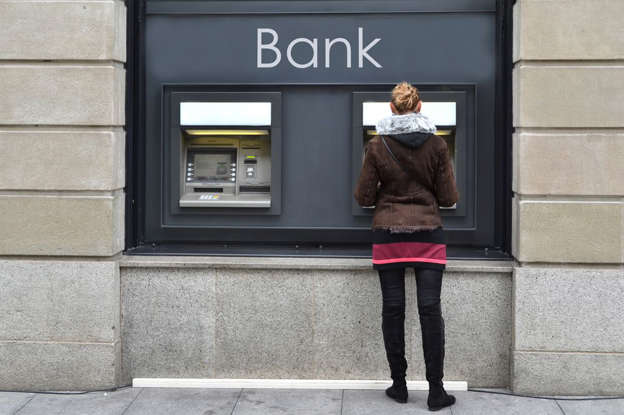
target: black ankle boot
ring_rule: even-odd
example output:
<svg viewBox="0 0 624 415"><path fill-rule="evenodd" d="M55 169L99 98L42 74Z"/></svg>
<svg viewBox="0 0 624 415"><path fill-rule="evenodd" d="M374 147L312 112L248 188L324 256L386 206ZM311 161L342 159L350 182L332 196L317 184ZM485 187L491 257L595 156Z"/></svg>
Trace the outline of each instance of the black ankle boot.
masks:
<svg viewBox="0 0 624 415"><path fill-rule="evenodd" d="M395 381L392 386L386 389L386 395L393 399L399 403L407 403L408 397L408 393L406 385L404 382L402 384Z"/></svg>
<svg viewBox="0 0 624 415"><path fill-rule="evenodd" d="M429 382L429 393L427 402L429 410L436 411L452 405L454 404L456 400L454 396L449 394L445 391L441 381L439 382Z"/></svg>

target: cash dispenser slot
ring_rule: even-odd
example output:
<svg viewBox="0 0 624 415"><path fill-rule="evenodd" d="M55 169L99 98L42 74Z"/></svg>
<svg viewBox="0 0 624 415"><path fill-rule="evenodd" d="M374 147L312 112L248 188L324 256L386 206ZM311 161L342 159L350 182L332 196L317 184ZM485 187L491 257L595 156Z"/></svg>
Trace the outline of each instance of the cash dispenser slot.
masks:
<svg viewBox="0 0 624 415"><path fill-rule="evenodd" d="M264 111L267 106L257 106L252 104L268 104L270 117L270 103L221 103L181 103L181 120L185 121L184 104L199 104L187 107L186 119L197 120L190 126L181 125L182 154L181 167L181 187L179 203L181 207L271 208L271 141L270 118L266 119L261 129L258 125L258 111ZM224 128L223 122L234 122L223 118L238 116L235 121L244 124L236 128ZM249 111L252 111L253 124L244 125L245 120L251 121ZM228 113L222 113L225 107Z"/></svg>

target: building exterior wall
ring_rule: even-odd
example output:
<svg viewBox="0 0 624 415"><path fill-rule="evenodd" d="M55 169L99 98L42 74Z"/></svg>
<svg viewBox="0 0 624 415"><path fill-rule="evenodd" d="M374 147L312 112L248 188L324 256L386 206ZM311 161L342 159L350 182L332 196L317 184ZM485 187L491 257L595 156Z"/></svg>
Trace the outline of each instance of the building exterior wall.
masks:
<svg viewBox="0 0 624 415"><path fill-rule="evenodd" d="M598 394L623 393L624 345L617 333L622 333L622 300L624 292L624 188L622 184L624 157L624 36L620 26L624 3L617 0L518 0L514 7L514 111L513 254L519 262L513 273L514 323L513 330L512 387L515 392L550 394Z"/></svg>
<svg viewBox="0 0 624 415"><path fill-rule="evenodd" d="M0 5L0 190L0 286L0 389L30 390L111 388L117 385L120 372L120 309L118 256L123 248L125 157L124 133L126 9L122 1L2 1Z"/></svg>
<svg viewBox="0 0 624 415"><path fill-rule="evenodd" d="M29 1L0 0L0 212L0 389L35 390L107 388L127 383L134 377L278 377L364 379L388 377L381 338L379 283L366 260L256 259L198 259L162 257L132 258L123 255L125 153L124 133L126 9L122 0ZM624 7L620 0L518 0L514 7L514 96L512 252L517 262L502 264L451 261L445 279L443 304L447 328L446 380L467 380L470 386L511 386L515 392L547 394L603 394L624 392L624 345L621 341L624 277L624 39L620 22ZM411 379L424 379L413 275L408 274L407 348ZM243 295L251 283L253 296Z"/></svg>

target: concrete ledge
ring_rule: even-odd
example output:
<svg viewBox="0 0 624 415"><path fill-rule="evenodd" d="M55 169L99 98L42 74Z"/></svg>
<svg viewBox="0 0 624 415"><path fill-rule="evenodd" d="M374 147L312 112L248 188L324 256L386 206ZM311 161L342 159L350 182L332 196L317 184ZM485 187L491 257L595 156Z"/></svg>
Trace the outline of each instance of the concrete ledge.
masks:
<svg viewBox="0 0 624 415"><path fill-rule="evenodd" d="M512 389L514 393L549 395L624 395L624 353L612 354L608 353L558 352L536 352L514 351L512 367Z"/></svg>
<svg viewBox="0 0 624 415"><path fill-rule="evenodd" d="M624 14L624 2L617 0L568 0L564 1L552 0L519 0L514 6L514 62L521 60L579 60L624 59L624 42L622 38L621 18Z"/></svg>
<svg viewBox="0 0 624 415"><path fill-rule="evenodd" d="M78 129L0 129L0 189L15 190L115 190L125 187L125 134L123 130Z"/></svg>
<svg viewBox="0 0 624 415"><path fill-rule="evenodd" d="M624 204L617 201L609 201L531 200L525 200L514 197L514 233L516 240L513 246L513 252L517 259L522 262L598 263L620 264L623 260L623 238L622 219Z"/></svg>
<svg viewBox="0 0 624 415"><path fill-rule="evenodd" d="M0 292L0 341L113 342L119 339L120 327L119 271L116 261L43 261L0 260L0 273L3 283Z"/></svg>
<svg viewBox="0 0 624 415"><path fill-rule="evenodd" d="M541 65L520 63L513 68L514 98L513 125L517 127L624 127L624 66L610 65L552 64Z"/></svg>
<svg viewBox="0 0 624 415"><path fill-rule="evenodd" d="M131 385L135 388L203 388L226 389L255 388L266 389L346 389L369 390L385 390L393 382L386 380L357 380L295 379L235 379L175 378L134 378ZM445 390L450 391L467 391L467 383L463 381L443 381ZM407 390L428 390L430 384L426 381L406 381Z"/></svg>
<svg viewBox="0 0 624 415"><path fill-rule="evenodd" d="M122 1L51 1L0 1L0 25L3 29L0 39L0 59L7 60L45 59L68 60L110 60L125 61L126 9Z"/></svg>
<svg viewBox="0 0 624 415"><path fill-rule="evenodd" d="M624 297L624 269L605 270L570 268L548 268L532 267L517 267L514 271L514 308L515 312L514 329L514 349L525 351L557 350L562 352L569 351L617 352L624 353L624 342L621 337L624 332L624 309L621 302Z"/></svg>
<svg viewBox="0 0 624 415"><path fill-rule="evenodd" d="M123 249L123 230L124 194L119 191L110 194L92 195L73 195L48 193L36 194L0 194L0 230L0 255L46 255L69 256L112 256Z"/></svg>
<svg viewBox="0 0 624 415"><path fill-rule="evenodd" d="M121 268L150 268L154 267L163 268L210 268L233 269L299 269L308 270L312 269L323 270L372 270L371 259L327 258L283 257L230 257L208 256L157 256L123 255L119 262ZM481 272L512 273L514 261L497 261L449 260L445 272Z"/></svg>
<svg viewBox="0 0 624 415"><path fill-rule="evenodd" d="M598 130L585 130L587 131L561 132L556 131L536 132L520 132L513 135L514 151L514 181L513 188L517 193L532 195L573 195L620 196L624 194L624 133Z"/></svg>
<svg viewBox="0 0 624 415"><path fill-rule="evenodd" d="M118 385L119 367L119 343L63 343L41 342L10 342L0 341L0 389L5 390L43 391L62 390L89 390L113 388Z"/></svg>
<svg viewBox="0 0 624 415"><path fill-rule="evenodd" d="M0 124L17 125L89 125L120 126L124 125L125 85L125 71L120 65L50 64L0 64L0 91L3 91L3 98L0 102Z"/></svg>

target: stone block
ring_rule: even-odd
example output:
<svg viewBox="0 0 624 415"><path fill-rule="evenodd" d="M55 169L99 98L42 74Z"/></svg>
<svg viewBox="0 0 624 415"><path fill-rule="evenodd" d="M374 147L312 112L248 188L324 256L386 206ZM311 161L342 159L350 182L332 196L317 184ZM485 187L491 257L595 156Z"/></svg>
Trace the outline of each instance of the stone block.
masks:
<svg viewBox="0 0 624 415"><path fill-rule="evenodd" d="M119 273L117 263L108 261L87 261L1 260L0 265L0 274L3 280L0 299L0 340L17 341L113 342L119 339L120 314L119 309Z"/></svg>
<svg viewBox="0 0 624 415"><path fill-rule="evenodd" d="M11 392L0 392L0 413L5 414L14 414L35 397L35 395L31 393Z"/></svg>
<svg viewBox="0 0 624 415"><path fill-rule="evenodd" d="M513 123L515 127L595 127L599 128L612 127L624 127L624 66L612 65L584 65L565 63L551 64L519 63L513 69L514 94Z"/></svg>
<svg viewBox="0 0 624 415"><path fill-rule="evenodd" d="M120 351L117 343L74 343L0 341L0 389L5 390L34 391L57 390L86 390L109 389L117 386L118 380Z"/></svg>
<svg viewBox="0 0 624 415"><path fill-rule="evenodd" d="M514 62L521 60L608 60L624 58L624 39L622 35L621 18L624 14L624 3L619 0L519 0L514 6Z"/></svg>
<svg viewBox="0 0 624 415"><path fill-rule="evenodd" d="M314 357L318 379L390 379L390 371L385 352L381 326L382 320L382 297L379 276L375 271L310 271L305 277L314 280L314 297L316 301L313 330L314 336ZM409 361L412 351L411 345L412 331L416 326L417 314L414 303L408 299L414 298L416 291L414 275L408 275L405 282L406 296L405 340L406 344L406 357ZM417 373L409 371L408 379L416 378Z"/></svg>
<svg viewBox="0 0 624 415"><path fill-rule="evenodd" d="M137 388L125 388L114 392L100 393L76 394L61 395L51 394L41 394L37 395L23 408L19 411L19 415L39 415L43 414L54 415L68 414L95 415L122 415L127 413L126 411L133 403L138 395L142 393L143 389Z"/></svg>
<svg viewBox="0 0 624 415"><path fill-rule="evenodd" d="M479 273L445 272L443 277L442 296L442 311L445 322L445 380L466 380L471 387L505 387L509 385L509 366L511 343L511 275L506 273ZM410 377L415 380L425 380L425 369L422 342L421 327L417 317L411 333L412 360L408 361ZM416 295L409 300L414 303L413 308L417 314Z"/></svg>
<svg viewBox="0 0 624 415"><path fill-rule="evenodd" d="M121 415L171 415L175 414L186 415L224 415L233 414L239 397L241 393L241 389L216 389L194 388L144 388L137 398Z"/></svg>
<svg viewBox="0 0 624 415"><path fill-rule="evenodd" d="M217 378L315 378L317 363L314 358L314 317L315 313L314 280L309 272L294 270L217 270L216 279L215 368Z"/></svg>
<svg viewBox="0 0 624 415"><path fill-rule="evenodd" d="M86 129L0 129L0 189L15 190L111 190L123 188L125 181L125 133L122 129L108 130Z"/></svg>
<svg viewBox="0 0 624 415"><path fill-rule="evenodd" d="M215 271L211 269L190 269L129 268L123 269L121 281L122 305L122 384L130 383L133 377L196 378L214 378L215 310Z"/></svg>
<svg viewBox="0 0 624 415"><path fill-rule="evenodd" d="M383 389L374 389L370 390L362 389L345 389L343 395L342 409L338 413L342 415L380 415L384 414L401 415L423 415L430 412L426 408L426 404L428 393L427 391L413 390L409 391L407 404L400 405L387 397ZM442 415L452 415L449 408L437 412ZM455 391L449 393L456 395ZM388 386L392 383L390 380Z"/></svg>
<svg viewBox="0 0 624 415"><path fill-rule="evenodd" d="M514 253L520 262L558 262L581 263L621 263L623 259L622 239L624 234L622 227L623 204L617 201L590 201L550 200L518 200L516 229L518 242Z"/></svg>
<svg viewBox="0 0 624 415"><path fill-rule="evenodd" d="M246 389L241 392L240 398L233 413L240 415L271 414L291 414L312 415L316 414L335 415L341 414L342 400L343 391L336 389L332 390L280 389Z"/></svg>
<svg viewBox="0 0 624 415"><path fill-rule="evenodd" d="M557 403L565 414L566 415L587 415L585 414L618 415L624 413L624 399L604 399L602 400L578 400L574 401L566 400L558 400Z"/></svg>
<svg viewBox="0 0 624 415"><path fill-rule="evenodd" d="M578 195L601 196L620 196L624 194L624 134L597 130L582 132L522 132L514 134L514 164L515 170L514 191L527 195Z"/></svg>
<svg viewBox="0 0 624 415"><path fill-rule="evenodd" d="M515 312L514 333L515 342L514 349L518 351L542 351L546 350L563 351L624 352L624 343L621 336L624 331L624 310L622 306L624 295L624 273L623 269L551 268L517 267L514 271L514 308Z"/></svg>
<svg viewBox="0 0 624 415"><path fill-rule="evenodd" d="M531 352L514 351L512 366L512 389L514 393L548 395L624 395L624 353Z"/></svg>
<svg viewBox="0 0 624 415"><path fill-rule="evenodd" d="M464 391L454 391L450 392L456 397L456 403L449 408L448 415L570 415L567 413L563 413L558 405L559 401L543 399L532 399L522 396L509 396L509 388L487 388L488 392ZM424 391L421 402L425 403L429 394ZM468 387L472 387L469 383Z"/></svg>
<svg viewBox="0 0 624 415"><path fill-rule="evenodd" d="M125 61L126 9L122 1L56 1L0 1L0 26L3 30L0 40L0 60L110 60Z"/></svg>
<svg viewBox="0 0 624 415"><path fill-rule="evenodd" d="M124 197L121 191L117 192L88 195L71 195L60 193L25 194L21 193L0 195L0 228L3 232L0 236L0 255L47 255L70 256L111 256L123 250L123 227Z"/></svg>
<svg viewBox="0 0 624 415"><path fill-rule="evenodd" d="M125 83L125 71L119 64L68 64L46 63L36 64L13 63L0 65L0 89L3 93L3 98L0 102L0 124L17 125L89 125L124 126Z"/></svg>

